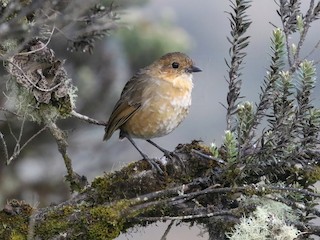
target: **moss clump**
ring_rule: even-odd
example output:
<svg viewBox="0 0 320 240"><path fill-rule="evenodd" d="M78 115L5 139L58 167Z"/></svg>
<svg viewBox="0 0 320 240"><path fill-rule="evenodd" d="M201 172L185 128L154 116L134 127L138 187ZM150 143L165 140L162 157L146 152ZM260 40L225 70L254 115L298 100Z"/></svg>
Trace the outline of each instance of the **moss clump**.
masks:
<svg viewBox="0 0 320 240"><path fill-rule="evenodd" d="M118 236L125 227L126 219L134 215L124 214L130 204L128 201L119 201L117 204L108 206L99 206L92 208L88 208L85 206L79 206L76 208L69 206L64 206L61 210L48 213L44 221L40 224L36 226L36 235L42 239L49 239L64 232L68 239L78 239L82 237L86 239L113 239ZM77 217L74 220L73 213L76 214L81 211L81 217Z"/></svg>
<svg viewBox="0 0 320 240"><path fill-rule="evenodd" d="M49 218L42 222L40 226L39 224L36 229L36 234L37 236L41 236L42 239L49 239L53 236L60 234L58 233L66 232L71 226L67 221L63 221L64 218L59 218L49 217Z"/></svg>
<svg viewBox="0 0 320 240"><path fill-rule="evenodd" d="M309 184L313 184L319 181L320 179L320 168L319 166L315 166L310 169L306 170L302 170L303 175L304 173L305 181Z"/></svg>
<svg viewBox="0 0 320 240"><path fill-rule="evenodd" d="M195 154L191 154L193 149L197 150L202 153L207 155L211 155L210 147L202 144L198 141L194 141L190 144L186 144L178 146L176 152L183 154L188 154L188 162L185 166L189 169L185 171L177 171L175 168L178 163L174 162L164 166L166 174L153 177L149 174L145 174L144 169L150 169L150 164L146 161L140 161L132 163L118 171L106 174L104 176L95 178L92 183L92 188L88 194L92 194L92 198L99 203L103 203L107 200L110 202L122 199L129 199L144 194L161 190L171 185L176 185L189 183L193 179L196 177L204 176L217 166L217 162L215 160L207 159L199 162L199 157Z"/></svg>
<svg viewBox="0 0 320 240"><path fill-rule="evenodd" d="M88 239L113 239L117 237L125 227L125 224L128 218L133 217L129 215L124 214L129 206L130 206L130 202L124 200L119 202L115 205L109 207L103 206L99 206L94 208L90 210L90 214L88 218L89 218L90 224L88 228Z"/></svg>
<svg viewBox="0 0 320 240"><path fill-rule="evenodd" d="M133 198L140 195L150 192L161 190L166 184L166 178L150 178L150 176L142 173L138 176L136 170L134 170L135 167L140 168L142 167L136 165L142 164L144 165L144 161L140 161L131 164L121 170L111 173L103 175L105 176L95 178L92 183L92 188L95 189L93 198L99 203L103 203L107 200L110 202L122 199L126 199ZM150 167L146 162L145 166Z"/></svg>
<svg viewBox="0 0 320 240"><path fill-rule="evenodd" d="M35 229L35 233L36 235L41 237L41 239L50 239L51 237L63 232L67 232L67 230L72 228L72 225L76 223L77 222L72 222L68 221L69 216L76 210L73 207L69 206L64 206L63 208L47 214L45 221L42 221L41 224L37 225Z"/></svg>
<svg viewBox="0 0 320 240"><path fill-rule="evenodd" d="M28 234L29 226L29 217L31 216L33 209L32 207L24 202L22 202L15 200L11 200L13 201L8 202L2 211L0 211L0 239L7 240L16 240L25 239Z"/></svg>
<svg viewBox="0 0 320 240"><path fill-rule="evenodd" d="M177 151L182 152L184 152L189 154L188 159L188 168L189 168L187 176L183 176L185 181L186 182L180 182L183 183L188 182L195 178L206 175L208 171L210 171L215 167L217 166L217 162L213 159L206 159L200 162L198 158L202 156L197 156L197 154L192 154L192 150L196 150L204 154L210 156L212 156L212 152L210 147L202 143L201 141L194 140L189 144L178 145L177 150ZM181 179L182 174L178 174L177 179L173 179L176 181L182 180Z"/></svg>

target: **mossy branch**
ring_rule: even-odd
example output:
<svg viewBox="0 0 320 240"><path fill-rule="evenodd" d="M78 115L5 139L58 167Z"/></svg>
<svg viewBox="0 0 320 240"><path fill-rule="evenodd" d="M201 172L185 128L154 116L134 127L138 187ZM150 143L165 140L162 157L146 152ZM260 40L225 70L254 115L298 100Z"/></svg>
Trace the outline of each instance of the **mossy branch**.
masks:
<svg viewBox="0 0 320 240"><path fill-rule="evenodd" d="M163 220L175 220L199 223L209 218L218 222L222 216L232 225L242 215L251 211L252 205L245 201L238 201L239 205L225 202L225 197L241 194L248 197L251 203L264 203L263 197L281 194L285 195L289 193L307 197L320 198L319 194L308 190L290 187L271 185L259 185L251 184L246 186L230 187L223 186L228 181L224 177L229 170L215 160L202 156L206 155L210 156L209 148L198 142L194 142L190 144L178 146L175 152L184 161L186 169L179 169L173 160L167 158L167 164L162 166L166 174L162 176L155 176L147 162L143 160L130 164L119 171L106 174L93 180L93 182L82 191L68 200L57 205L36 209L24 202L10 201L0 213L0 222L5 224L0 224L0 239L10 239L18 236L22 238L30 237L34 239L54 239L58 237L62 239L113 239L133 226L140 225L145 226L153 222ZM208 176L208 168L215 172L215 176ZM290 207L278 203L277 207L289 209ZM270 204L274 204L272 200L267 200ZM194 151L202 153L196 155ZM303 212L311 209L302 209ZM317 211L312 211L317 215Z"/></svg>

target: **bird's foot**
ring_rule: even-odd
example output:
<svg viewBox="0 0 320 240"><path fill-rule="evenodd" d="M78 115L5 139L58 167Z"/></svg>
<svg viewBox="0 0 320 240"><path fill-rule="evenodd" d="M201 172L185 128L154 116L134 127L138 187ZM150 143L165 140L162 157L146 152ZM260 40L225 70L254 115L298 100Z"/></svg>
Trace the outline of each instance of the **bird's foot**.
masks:
<svg viewBox="0 0 320 240"><path fill-rule="evenodd" d="M174 152L173 152L163 149L164 156L174 161L178 161L180 165L184 170L185 166L185 165L183 161L179 156L179 155Z"/></svg>
<svg viewBox="0 0 320 240"><path fill-rule="evenodd" d="M164 173L160 166L159 165L154 159L151 159L146 155L144 153L143 157L147 162L148 160L148 162L152 169L152 171L160 174L163 175Z"/></svg>
<svg viewBox="0 0 320 240"><path fill-rule="evenodd" d="M174 161L177 160L178 160L178 161L183 169L185 168L185 165L181 158L174 152L169 151L163 148L149 139L147 140L145 140L157 148L164 153L164 156Z"/></svg>
<svg viewBox="0 0 320 240"><path fill-rule="evenodd" d="M152 171L156 172L162 175L165 173L163 171L157 162L155 160L151 159L146 159L150 165L152 169Z"/></svg>

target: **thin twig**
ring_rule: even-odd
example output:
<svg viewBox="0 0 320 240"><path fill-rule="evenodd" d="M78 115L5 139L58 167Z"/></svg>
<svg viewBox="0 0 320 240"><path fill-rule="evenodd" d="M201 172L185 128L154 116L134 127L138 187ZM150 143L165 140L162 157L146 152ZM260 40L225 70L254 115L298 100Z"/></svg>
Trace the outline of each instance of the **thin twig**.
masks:
<svg viewBox="0 0 320 240"><path fill-rule="evenodd" d="M4 139L4 135L0 132L0 139L3 146L3 149L6 161L8 161L9 157L7 146L7 145Z"/></svg>
<svg viewBox="0 0 320 240"><path fill-rule="evenodd" d="M71 115L74 116L74 117L84 121L88 123L93 124L105 126L107 125L107 123L102 121L96 120L87 116L83 115L79 113L74 110L72 110Z"/></svg>
<svg viewBox="0 0 320 240"><path fill-rule="evenodd" d="M200 156L209 160L213 160L219 163L224 164L225 164L225 160L224 162L222 159L211 156L212 155L205 154L195 149L191 149L191 153L192 152Z"/></svg>
<svg viewBox="0 0 320 240"><path fill-rule="evenodd" d="M207 218L219 216L234 216L231 211L226 210L226 211L213 212L209 213L204 213L192 215L178 216L170 216L152 217L141 217L137 218L140 220L147 221L158 221L173 220L171 221L178 220L192 220L202 218Z"/></svg>
<svg viewBox="0 0 320 240"><path fill-rule="evenodd" d="M24 114L21 125L18 138L17 138L13 132L10 124L8 122L9 128L9 130L11 134L15 140L16 142L13 152L12 156L8 159L7 160L6 164L9 165L11 161L17 157L21 151L20 144L23 132L25 122L26 118L25 119L25 114Z"/></svg>
<svg viewBox="0 0 320 240"><path fill-rule="evenodd" d="M18 55L29 55L37 52L42 50L46 48L50 42L54 32L55 28L55 26L53 26L53 28L47 41L43 46L37 49L30 51L26 52L22 52L15 54Z"/></svg>
<svg viewBox="0 0 320 240"><path fill-rule="evenodd" d="M9 113L18 117L20 117L18 114L12 111L7 109L8 108L0 107L0 111L8 112Z"/></svg>
<svg viewBox="0 0 320 240"><path fill-rule="evenodd" d="M22 137L24 129L26 118L26 114L25 112L22 120L21 127L19 132L18 141L19 144L16 146L18 146L18 150L19 152L21 151L20 144Z"/></svg>
<svg viewBox="0 0 320 240"><path fill-rule="evenodd" d="M304 195L313 197L320 198L320 194L308 191L308 190L289 187L270 186L266 185L257 186L255 184L239 187L231 187L219 188L209 187L203 190L188 193L180 195L177 189L181 189L181 186L173 188L173 192L172 189L167 189L162 191L158 191L151 194L142 195L137 198L130 200L133 203L131 211L135 211L141 209L145 209L149 207L153 207L165 204L175 205L176 203L180 204L193 198L210 194L233 193L249 193L249 195L258 194L258 195L270 193L270 191L275 192L293 192L300 193ZM164 198L164 196L168 196L168 192L177 195L172 197ZM161 200L158 199L161 197Z"/></svg>
<svg viewBox="0 0 320 240"><path fill-rule="evenodd" d="M167 236L171 229L173 225L174 221L173 219L168 226L166 230L161 238L161 240L166 240L167 238Z"/></svg>
<svg viewBox="0 0 320 240"><path fill-rule="evenodd" d="M69 38L62 30L57 27L56 28L56 29L63 37L69 41L73 41L73 39Z"/></svg>
<svg viewBox="0 0 320 240"><path fill-rule="evenodd" d="M8 128L11 135L14 139L16 142L17 144L18 140L17 137L15 135L12 130L11 125L8 121Z"/></svg>
<svg viewBox="0 0 320 240"><path fill-rule="evenodd" d="M13 154L7 161L7 165L8 165L12 162L11 161L15 159L27 145L41 133L45 130L46 130L47 126L45 126L42 128L27 140L23 145L16 150L15 150ZM18 145L20 146L20 144Z"/></svg>
<svg viewBox="0 0 320 240"><path fill-rule="evenodd" d="M319 48L320 44L320 40L319 40L311 51L308 53L304 59L307 59Z"/></svg>

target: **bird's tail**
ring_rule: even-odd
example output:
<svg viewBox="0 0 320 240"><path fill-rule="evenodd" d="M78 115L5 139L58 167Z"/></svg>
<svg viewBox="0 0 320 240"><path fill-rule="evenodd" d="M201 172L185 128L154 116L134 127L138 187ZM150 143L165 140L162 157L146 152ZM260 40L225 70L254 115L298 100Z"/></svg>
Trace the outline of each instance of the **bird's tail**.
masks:
<svg viewBox="0 0 320 240"><path fill-rule="evenodd" d="M110 139L111 135L108 130L108 124L105 128L105 133L103 137L103 141L106 141Z"/></svg>

